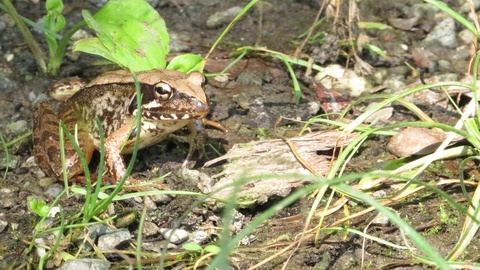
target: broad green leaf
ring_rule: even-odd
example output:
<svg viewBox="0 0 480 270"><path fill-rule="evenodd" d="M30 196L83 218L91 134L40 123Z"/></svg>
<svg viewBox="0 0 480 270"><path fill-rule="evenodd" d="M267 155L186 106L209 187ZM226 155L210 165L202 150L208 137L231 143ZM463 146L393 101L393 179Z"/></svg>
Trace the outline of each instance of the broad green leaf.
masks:
<svg viewBox="0 0 480 270"><path fill-rule="evenodd" d="M84 39L79 40L74 44L73 49L73 51L81 51L92 54L98 55L107 59L113 62L116 62L116 60L110 53L107 48L103 46L101 41L97 38L86 38Z"/></svg>
<svg viewBox="0 0 480 270"><path fill-rule="evenodd" d="M192 71L199 71L201 72L203 58L201 56L194 54L182 54L184 55L179 55L174 58L171 60L166 68L167 69L173 70L180 71L184 73L188 73Z"/></svg>
<svg viewBox="0 0 480 270"><path fill-rule="evenodd" d="M159 15L148 3L143 0L110 0L102 9L92 16L88 11L84 10L82 13L87 24L96 32L99 42L85 42L81 40L74 44L74 51L82 51L100 55L134 71L138 71L165 68L166 64L165 56L169 53L169 38L164 21Z"/></svg>

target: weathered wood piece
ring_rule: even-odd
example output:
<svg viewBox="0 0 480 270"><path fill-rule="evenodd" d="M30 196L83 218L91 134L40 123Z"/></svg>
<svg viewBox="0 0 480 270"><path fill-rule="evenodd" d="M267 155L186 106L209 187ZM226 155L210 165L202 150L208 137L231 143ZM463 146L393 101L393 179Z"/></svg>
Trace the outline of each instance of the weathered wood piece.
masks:
<svg viewBox="0 0 480 270"><path fill-rule="evenodd" d="M262 204L267 202L271 196L285 197L295 188L305 186L309 182L300 177L284 179L280 178L259 178L247 183L241 183L242 177L259 176L269 174L288 174L311 175L310 171L305 168L293 153L285 139L273 139L256 141L236 145L223 156L207 162L204 166L211 166L227 160L223 167L223 172L219 175L220 179L212 188L211 196L228 200L236 189L241 193L237 195L242 207L248 207L254 204ZM323 131L319 132L313 132L303 136L287 139L300 157L304 159L315 171L319 175L323 176L327 174L331 162L333 150L336 146L338 152L342 146L347 145L359 135L355 133L346 135L339 131ZM234 185L242 185L235 189Z"/></svg>

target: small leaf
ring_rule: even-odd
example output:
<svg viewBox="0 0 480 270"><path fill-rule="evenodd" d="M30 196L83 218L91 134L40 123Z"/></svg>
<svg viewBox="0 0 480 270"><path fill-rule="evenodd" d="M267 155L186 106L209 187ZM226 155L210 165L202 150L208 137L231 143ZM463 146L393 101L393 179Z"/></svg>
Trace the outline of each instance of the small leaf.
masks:
<svg viewBox="0 0 480 270"><path fill-rule="evenodd" d="M46 28L56 33L60 31L64 28L66 24L66 20L62 14L63 9L63 5L62 1L56 0L47 0L46 3L47 15L46 15L42 18L45 29Z"/></svg>
<svg viewBox="0 0 480 270"><path fill-rule="evenodd" d="M376 22L358 22L357 24L359 28L368 29L378 29L378 30L393 29L390 26L382 23Z"/></svg>
<svg viewBox="0 0 480 270"><path fill-rule="evenodd" d="M61 14L61 13L63 10L63 2L60 0L47 0L45 6L49 14L53 13L57 14Z"/></svg>
<svg viewBox="0 0 480 270"><path fill-rule="evenodd" d="M38 215L42 217L45 217L48 213L49 208L44 201L40 200L33 199L29 201L29 203L30 209Z"/></svg>
<svg viewBox="0 0 480 270"><path fill-rule="evenodd" d="M378 47L374 45L370 44L365 44L362 46L377 54L385 59L389 60L389 58L385 52Z"/></svg>
<svg viewBox="0 0 480 270"><path fill-rule="evenodd" d="M196 243L185 243L187 244L183 244L182 247L187 250L192 251L201 251L203 250L201 246Z"/></svg>
<svg viewBox="0 0 480 270"><path fill-rule="evenodd" d="M194 54L182 54L184 55L179 55L174 58L171 60L166 68L167 69L173 70L180 71L184 73L188 73L194 71L198 71L202 72L201 67L202 69L202 64L203 58L198 55Z"/></svg>
<svg viewBox="0 0 480 270"><path fill-rule="evenodd" d="M221 248L215 245L209 245L205 247L204 251L208 252L209 253L219 253L221 250Z"/></svg>

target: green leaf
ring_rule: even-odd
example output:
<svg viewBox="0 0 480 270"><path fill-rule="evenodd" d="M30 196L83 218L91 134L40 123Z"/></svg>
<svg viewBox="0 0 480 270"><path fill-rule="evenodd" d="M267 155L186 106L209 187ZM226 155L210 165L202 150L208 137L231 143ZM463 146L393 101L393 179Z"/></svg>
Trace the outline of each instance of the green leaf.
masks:
<svg viewBox="0 0 480 270"><path fill-rule="evenodd" d="M54 13L55 14L61 14L61 13L63 10L63 2L60 0L47 0L45 5L46 9L48 12L48 14Z"/></svg>
<svg viewBox="0 0 480 270"><path fill-rule="evenodd" d="M412 160L411 159L410 157L402 157L404 158L400 158L392 160L385 161L382 166L382 170L385 171L392 171L403 166Z"/></svg>
<svg viewBox="0 0 480 270"><path fill-rule="evenodd" d="M73 51L81 51L92 54L98 55L107 59L113 62L117 62L113 55L111 55L107 48L103 46L102 42L97 38L86 38L84 39L79 40L74 44L73 49Z"/></svg>
<svg viewBox="0 0 480 270"><path fill-rule="evenodd" d="M376 22L358 22L357 24L359 28L368 29L380 29L378 30L393 29L390 26L382 23Z"/></svg>
<svg viewBox="0 0 480 270"><path fill-rule="evenodd" d="M377 54L385 59L389 60L389 58L385 52L378 47L374 45L370 44L364 44L363 47L366 48L371 51Z"/></svg>
<svg viewBox="0 0 480 270"><path fill-rule="evenodd" d="M82 14L89 27L96 32L99 42L90 42L79 41L74 44L73 51L82 51L100 55L134 71L138 71L165 68L166 64L165 56L169 53L170 48L169 43L169 38L165 23L158 13L144 0L111 0L99 11L93 17L88 11L84 10Z"/></svg>
<svg viewBox="0 0 480 270"><path fill-rule="evenodd" d="M60 32L65 26L66 25L66 21L63 15L54 14L50 14L43 17L43 21L44 27L56 33ZM47 31L45 34L49 34Z"/></svg>
<svg viewBox="0 0 480 270"><path fill-rule="evenodd" d="M198 71L202 72L202 63L203 59L201 56L194 54L182 54L184 55L179 55L174 58L171 60L166 68L167 69L173 70L180 71L184 73L188 73L192 71Z"/></svg>
<svg viewBox="0 0 480 270"><path fill-rule="evenodd" d="M46 202L41 200L40 200L33 199L29 201L30 209L38 215L42 217L43 217L47 216L49 208L46 204Z"/></svg>
<svg viewBox="0 0 480 270"><path fill-rule="evenodd" d="M196 243L187 243L181 246L183 247L183 248L190 251L202 251L202 247Z"/></svg>
<svg viewBox="0 0 480 270"><path fill-rule="evenodd" d="M47 0L46 5L47 15L43 17L43 21L44 27L56 33L60 31L64 28L66 24L66 20L62 14L63 9L63 5L62 1L58 0Z"/></svg>
<svg viewBox="0 0 480 270"><path fill-rule="evenodd" d="M221 251L220 247L219 247L215 245L209 245L205 247L204 251L205 251L209 253L219 253Z"/></svg>

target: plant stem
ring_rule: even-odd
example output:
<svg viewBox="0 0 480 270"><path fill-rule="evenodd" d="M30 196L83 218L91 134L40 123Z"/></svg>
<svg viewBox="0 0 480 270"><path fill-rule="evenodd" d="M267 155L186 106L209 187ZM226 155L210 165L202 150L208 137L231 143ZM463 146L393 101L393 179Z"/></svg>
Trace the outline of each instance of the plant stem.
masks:
<svg viewBox="0 0 480 270"><path fill-rule="evenodd" d="M43 52L31 33L28 29L23 21L22 21L15 8L12 4L10 0L3 0L3 4L5 5L7 13L11 15L17 25L29 47L39 67L44 74L47 70Z"/></svg>
<svg viewBox="0 0 480 270"><path fill-rule="evenodd" d="M76 24L65 33L61 39L55 52L55 54L51 55L50 60L48 66L48 73L51 75L56 75L58 71L64 57L65 51L70 40L74 33L78 31L78 30L86 25L86 23L83 19L82 21Z"/></svg>

